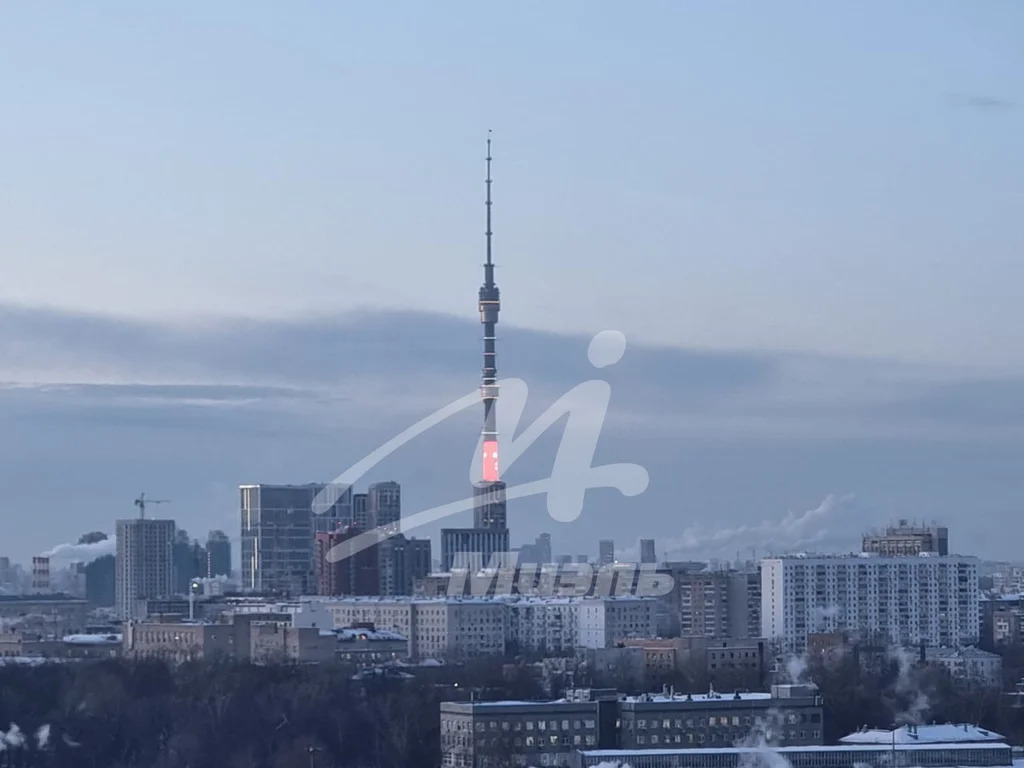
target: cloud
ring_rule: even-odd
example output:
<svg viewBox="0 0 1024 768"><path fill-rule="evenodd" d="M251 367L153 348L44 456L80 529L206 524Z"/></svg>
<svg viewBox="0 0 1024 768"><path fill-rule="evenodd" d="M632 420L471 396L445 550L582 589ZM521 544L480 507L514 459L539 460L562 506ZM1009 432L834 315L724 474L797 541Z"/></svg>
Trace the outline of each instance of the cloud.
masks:
<svg viewBox="0 0 1024 768"><path fill-rule="evenodd" d="M504 329L498 358L501 374L526 379L530 392L522 428L571 386L599 375L612 385L611 406L598 443L596 463L635 462L649 469L650 488L629 500L613 491L588 492L579 525L556 524L547 515L543 499L526 500L510 509L515 544L549 530L557 551L593 551L597 538L656 537L659 550L697 557L735 557L736 550L856 548L861 527L915 514L965 522L956 547L999 546L1012 540L992 533L1019 520L1024 489L1015 461L1024 444L1024 380L1010 373L811 355L697 351L629 345L621 362L597 372L587 361L588 336L560 336L512 327ZM298 321L245 321L176 325L0 306L0 418L7 440L0 442L0 492L12 509L46 509L46 518L29 519L6 541L4 554L27 556L53 546L54 529L69 539L86 530L110 530L114 519L136 515L132 502L141 489L176 501L167 511L197 534L212 526L237 536L237 484L252 482L303 482L333 478L412 423L477 388L480 359L478 323L425 313L375 313ZM408 513L464 497L479 429L479 412L471 409L402 448L359 483L398 478ZM530 482L551 472L561 421L508 471L509 482ZM858 504L838 495L819 505L826 495L856 492ZM805 503L806 513L783 515Z"/></svg>
<svg viewBox="0 0 1024 768"><path fill-rule="evenodd" d="M1006 111L1016 108L1017 104L1016 102L983 94L954 94L951 98L954 105L961 107L971 108L984 111Z"/></svg>

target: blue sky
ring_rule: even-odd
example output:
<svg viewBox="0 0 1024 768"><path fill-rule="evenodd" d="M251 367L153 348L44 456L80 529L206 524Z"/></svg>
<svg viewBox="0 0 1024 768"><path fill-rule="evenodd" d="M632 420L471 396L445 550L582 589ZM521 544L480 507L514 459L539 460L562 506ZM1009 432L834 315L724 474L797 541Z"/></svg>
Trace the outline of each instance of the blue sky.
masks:
<svg viewBox="0 0 1024 768"><path fill-rule="evenodd" d="M483 136L495 129L495 232L507 321L535 328L586 332L612 326L643 340L682 346L789 349L978 364L1024 364L1018 287L1024 279L1021 178L1024 167L1024 53L1018 44L1024 8L1009 0L986 3L649 2L645 3L171 3L17 4L5 8L0 29L0 146L6 158L0 209L0 247L7 261L0 300L145 316L308 316L371 306L425 309L461 314L471 310L481 250Z"/></svg>
<svg viewBox="0 0 1024 768"><path fill-rule="evenodd" d="M861 525L898 516L943 518L969 549L1010 557L1024 493L1015 467L1024 441L1023 259L1024 7L1019 2L742 2L290 3L222 2L19 3L0 10L0 326L0 495L14 508L51 510L56 519L27 519L0 549L28 555L53 546L54 531L109 530L140 490L176 499L175 515L194 533L235 526L238 483L324 480L404 426L472 388L481 362L474 307L483 247L483 139L495 130L495 249L503 298L500 374L526 377L552 399L591 371L566 364L599 329L622 329L632 345L615 381L616 425L601 442L605 461L642 461L651 471L650 491L634 500L599 494L583 528L558 527L529 504L516 516L515 542L549 529L565 551L592 551L600 535L629 546L638 529L679 545L679 555L729 555L783 527L777 546L854 546ZM428 472L440 449L473 452L475 420L385 470L417 508L464 495L465 468Z"/></svg>

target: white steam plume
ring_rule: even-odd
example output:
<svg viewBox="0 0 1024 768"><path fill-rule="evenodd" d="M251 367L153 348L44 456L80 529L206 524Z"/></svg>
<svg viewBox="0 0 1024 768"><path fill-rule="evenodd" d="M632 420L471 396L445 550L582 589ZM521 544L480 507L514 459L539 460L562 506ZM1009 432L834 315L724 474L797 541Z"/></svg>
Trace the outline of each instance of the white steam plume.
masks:
<svg viewBox="0 0 1024 768"><path fill-rule="evenodd" d="M44 724L37 729L35 736L38 749L43 750L48 747L50 736L50 724Z"/></svg>
<svg viewBox="0 0 1024 768"><path fill-rule="evenodd" d="M789 512L780 520L770 520L712 531L708 531L697 525L686 528L680 536L665 541L664 550L673 557L683 557L699 554L702 559L709 557L734 557L736 552L755 548L762 553L773 551L792 551L804 548L827 548L830 543L847 542L855 534L842 530L853 525L863 525L863 518L851 513L852 496L829 495L816 507L799 514Z"/></svg>
<svg viewBox="0 0 1024 768"><path fill-rule="evenodd" d="M766 713L764 718L756 718L750 732L734 746L750 750L741 754L738 764L738 768L792 768L791 763L780 753L776 749L779 745L779 733L773 728L773 724L781 721L781 714L778 710L770 709Z"/></svg>
<svg viewBox="0 0 1024 768"><path fill-rule="evenodd" d="M0 751L8 749L18 749L24 746L25 742L25 738L17 724L12 722L7 732L0 730Z"/></svg>
<svg viewBox="0 0 1024 768"><path fill-rule="evenodd" d="M109 538L101 541L89 544L75 544L67 543L61 544L42 554L43 558L48 556L51 560L65 562L79 562L87 564L100 557L110 554L115 554L116 548L116 541Z"/></svg>
<svg viewBox="0 0 1024 768"><path fill-rule="evenodd" d="M804 682L808 666L807 658L802 655L790 655L785 662L785 670L789 683L796 684Z"/></svg>
<svg viewBox="0 0 1024 768"><path fill-rule="evenodd" d="M909 704L903 711L895 714L896 725L923 724L926 716L930 710L930 700L926 693L918 686L911 673L915 660L915 655L906 649L897 647L889 650L888 656L896 661L898 666L898 676L894 686L895 694L909 698Z"/></svg>

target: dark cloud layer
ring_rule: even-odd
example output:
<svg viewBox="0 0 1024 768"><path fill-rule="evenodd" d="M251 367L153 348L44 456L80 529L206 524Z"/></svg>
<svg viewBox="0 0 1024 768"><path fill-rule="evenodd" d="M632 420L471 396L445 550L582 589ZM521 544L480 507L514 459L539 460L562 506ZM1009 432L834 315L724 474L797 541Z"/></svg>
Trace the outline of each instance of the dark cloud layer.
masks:
<svg viewBox="0 0 1024 768"><path fill-rule="evenodd" d="M508 328L502 329L501 373L528 381L533 415L579 381L601 375L613 385L612 404L598 450L597 462L636 461L649 469L648 491L630 499L608 490L589 493L581 520L563 525L548 518L542 498L515 504L512 538L522 542L547 529L564 552L593 551L598 537L611 536L625 549L643 534L672 543L682 555L728 557L769 540L776 546L854 547L860 527L898 517L942 518L952 526L956 548L1010 557L1019 528L1024 481L1016 466L1024 440L1024 389L1014 377L970 377L960 372L877 361L777 354L715 353L630 346L619 364L598 372L587 363L587 339ZM196 535L214 527L237 533L237 484L247 482L302 482L333 477L414 421L473 389L478 377L478 326L470 321L428 314L378 314L288 322L256 321L178 326L0 307L0 417L0 498L6 500L1 551L23 558L92 529L112 530L114 518L132 514L131 500L142 490L174 499L166 510ZM394 454L366 477L366 482L389 477L402 481L409 513L465 496L479 417L475 411L459 415ZM555 428L507 472L509 482L524 482L548 475L559 437ZM814 514L828 497L857 500L827 506L828 514Z"/></svg>

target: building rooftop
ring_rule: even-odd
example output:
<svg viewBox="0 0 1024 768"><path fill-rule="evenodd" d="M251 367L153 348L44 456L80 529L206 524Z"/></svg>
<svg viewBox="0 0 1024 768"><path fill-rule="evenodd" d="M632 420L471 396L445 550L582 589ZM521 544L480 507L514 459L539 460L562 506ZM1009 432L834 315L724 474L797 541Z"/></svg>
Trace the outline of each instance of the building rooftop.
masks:
<svg viewBox="0 0 1024 768"><path fill-rule="evenodd" d="M326 631L337 635L340 641L354 641L362 639L370 641L407 641L406 637L397 632L384 629L375 629L343 628L345 629L327 630Z"/></svg>
<svg viewBox="0 0 1024 768"><path fill-rule="evenodd" d="M975 556L954 554L943 555L933 552L922 552L914 554L900 555L888 555L871 552L831 553L797 552L774 555L763 559L766 560L881 560L901 562L927 560L960 560L976 562L980 560Z"/></svg>
<svg viewBox="0 0 1024 768"><path fill-rule="evenodd" d="M739 701L768 700L772 699L772 694L767 692L742 692L728 693L710 692L699 694L668 694L660 693L642 694L635 696L627 696L623 701L631 703L647 703L692 702L702 702L735 700Z"/></svg>
<svg viewBox="0 0 1024 768"><path fill-rule="evenodd" d="M840 739L841 744L852 745L891 745L895 739L896 745L918 745L935 744L952 745L963 744L967 745L980 742L1001 742L1005 737L1001 734L968 724L932 724L934 725L902 726L894 731L886 729L865 729L848 735Z"/></svg>
<svg viewBox="0 0 1024 768"><path fill-rule="evenodd" d="M982 650L971 646L961 648L941 647L930 647L925 649L926 659L932 661L952 659L977 660L993 660L1001 658L998 654Z"/></svg>
<svg viewBox="0 0 1024 768"><path fill-rule="evenodd" d="M708 755L723 754L762 754L767 751L783 753L792 753L809 752L816 753L860 751L877 751L881 745L869 744L848 745L768 747L738 747L618 750L611 749L599 750L584 750L579 753L586 757L619 759L632 755L655 756L687 755L704 754ZM991 748L1009 750L1010 746L1004 743L993 742L984 745L947 743L935 744L896 744L896 751L912 751L932 749L939 745L942 749L961 750L984 748Z"/></svg>
<svg viewBox="0 0 1024 768"><path fill-rule="evenodd" d="M77 634L67 635L62 638L62 642L69 645L117 645L121 643L123 639L122 634Z"/></svg>

